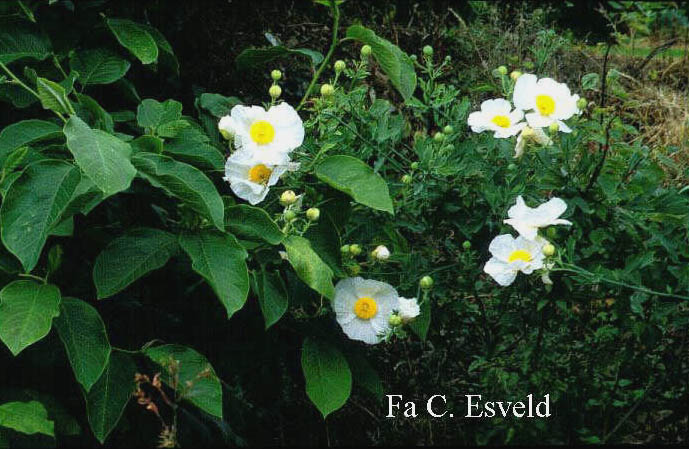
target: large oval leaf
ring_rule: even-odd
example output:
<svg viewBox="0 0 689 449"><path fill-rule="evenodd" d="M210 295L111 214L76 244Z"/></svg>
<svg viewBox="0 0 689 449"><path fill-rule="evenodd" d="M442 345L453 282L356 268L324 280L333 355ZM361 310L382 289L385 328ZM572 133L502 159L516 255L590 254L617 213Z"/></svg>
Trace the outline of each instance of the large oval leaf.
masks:
<svg viewBox="0 0 689 449"><path fill-rule="evenodd" d="M50 436L55 436L53 421L49 420L47 410L40 402L34 401L28 402L10 402L0 405L0 427L5 427L29 435L38 433Z"/></svg>
<svg viewBox="0 0 689 449"><path fill-rule="evenodd" d="M193 269L206 279L226 309L228 318L243 307L247 299L249 284L247 266L245 260L247 256L246 250L240 245L234 236L228 234L209 231L203 231L198 233L188 234L181 234L180 239L180 244L182 248L191 258Z"/></svg>
<svg viewBox="0 0 689 449"><path fill-rule="evenodd" d="M121 45L126 48L144 64L149 64L157 61L158 55L158 47L155 40L145 27L130 20L124 19L110 18L106 20L107 25L113 33Z"/></svg>
<svg viewBox="0 0 689 449"><path fill-rule="evenodd" d="M80 174L78 168L66 162L54 160L44 160L29 165L19 177L11 184L0 209L0 232L5 247L17 257L27 271L31 271L36 265L51 228L60 221L80 180Z"/></svg>
<svg viewBox="0 0 689 449"><path fill-rule="evenodd" d="M280 244L285 236L273 219L262 208L242 204L225 208L225 224L228 230L242 238L253 240L262 240L273 245Z"/></svg>
<svg viewBox="0 0 689 449"><path fill-rule="evenodd" d="M279 58L291 56L304 56L310 59L311 64L318 65L323 60L323 56L320 52L302 48L292 49L279 45L277 46L262 48L252 48L243 50L235 59L235 63L240 70L252 69L262 66Z"/></svg>
<svg viewBox="0 0 689 449"><path fill-rule="evenodd" d="M62 341L76 378L84 387L87 392L100 377L106 366L110 356L111 348L103 321L95 308L87 303L76 298L63 297L60 306L60 314L55 320L55 326Z"/></svg>
<svg viewBox="0 0 689 449"><path fill-rule="evenodd" d="M393 206L385 180L377 174L366 164L355 157L344 155L335 155L327 158L318 165L315 172L318 178L336 189L348 194L357 202L369 207L394 214Z"/></svg>
<svg viewBox="0 0 689 449"><path fill-rule="evenodd" d="M0 165L2 165L9 154L16 149L29 144L43 140L62 136L62 128L54 123L42 120L30 119L9 125L0 132Z"/></svg>
<svg viewBox="0 0 689 449"><path fill-rule="evenodd" d="M255 288L259 303L264 319L266 330L275 323L283 316L287 309L288 305L288 296L287 289L282 279L278 273L266 271L265 267L262 267L261 271L255 274Z"/></svg>
<svg viewBox="0 0 689 449"><path fill-rule="evenodd" d="M131 148L129 144L114 136L103 131L91 128L77 116L72 116L64 126L64 133L67 139L67 146L74 156L76 162L88 177L107 195L111 195L126 189L130 186L132 180L136 174L136 170L129 160L131 155Z"/></svg>
<svg viewBox="0 0 689 449"><path fill-rule="evenodd" d="M0 62L7 64L13 61L23 58L31 58L41 60L45 59L50 55L51 49L50 41L46 35L39 30L37 26L30 23L24 20L18 20L14 18L2 18L0 21Z"/></svg>
<svg viewBox="0 0 689 449"><path fill-rule="evenodd" d="M28 280L18 280L7 285L0 292L0 338L7 346L14 356L19 354L22 350L46 336L52 327L52 321L59 313L59 305L61 298L60 290L55 286L48 284L41 284Z"/></svg>
<svg viewBox="0 0 689 449"><path fill-rule="evenodd" d="M74 71L78 73L78 80L82 85L103 84L110 84L120 79L126 74L130 67L130 63L113 52L102 48L86 50L74 54L70 60L70 68Z"/></svg>
<svg viewBox="0 0 689 449"><path fill-rule="evenodd" d="M334 298L334 287L332 282L333 272L331 268L327 265L313 249L309 241L302 237L293 235L285 238L283 242L288 256L288 260L301 280L314 290L330 299Z"/></svg>
<svg viewBox="0 0 689 449"><path fill-rule="evenodd" d="M150 153L136 153L132 158L132 162L139 171L139 174L149 181L154 186L162 189L170 195L178 198L187 204L194 210L204 217L209 219L220 231L224 230L223 216L224 212L224 206L221 198L216 188L204 173L192 166L175 160L169 157Z"/></svg>
<svg viewBox="0 0 689 449"><path fill-rule="evenodd" d="M115 239L100 253L95 262L93 270L93 278L99 299L106 298L122 290L137 279L151 271L162 267L178 249L177 237L164 231L150 228L137 228Z"/></svg>
<svg viewBox="0 0 689 449"><path fill-rule="evenodd" d="M306 393L322 414L324 418L344 405L350 396L352 384L352 375L346 359L338 349L325 342L311 338L306 338L303 344L301 361L306 383Z"/></svg>

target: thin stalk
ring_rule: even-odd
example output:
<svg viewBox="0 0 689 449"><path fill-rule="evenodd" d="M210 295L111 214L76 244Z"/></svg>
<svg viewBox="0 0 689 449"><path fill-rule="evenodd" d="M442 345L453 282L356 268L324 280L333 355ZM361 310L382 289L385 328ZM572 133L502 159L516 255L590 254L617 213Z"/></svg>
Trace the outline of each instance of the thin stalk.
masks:
<svg viewBox="0 0 689 449"><path fill-rule="evenodd" d="M0 62L0 68L2 68L5 73L7 73L14 82L29 92L38 99L40 100L40 97L38 93L27 85L12 72L4 63ZM64 122L67 121L63 115L56 111L52 111Z"/></svg>

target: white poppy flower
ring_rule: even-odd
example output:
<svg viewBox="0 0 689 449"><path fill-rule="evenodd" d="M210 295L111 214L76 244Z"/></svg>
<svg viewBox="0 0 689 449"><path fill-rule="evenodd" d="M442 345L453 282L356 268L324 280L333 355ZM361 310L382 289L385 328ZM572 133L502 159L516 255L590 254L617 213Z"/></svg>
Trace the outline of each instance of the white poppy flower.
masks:
<svg viewBox="0 0 689 449"><path fill-rule="evenodd" d="M259 152L265 160L275 163L283 162L285 156L304 142L304 129L302 121L295 109L286 103L281 103L266 110L262 107L237 105L232 108L230 116L232 120L231 124L234 130L234 142L237 149L253 152Z"/></svg>
<svg viewBox="0 0 689 449"><path fill-rule="evenodd" d="M513 110L510 101L503 99L492 99L484 101L481 105L481 110L473 112L468 116L468 123L473 132L479 133L485 131L493 131L496 138L506 138L516 135L525 125L522 121L524 115L522 111L517 109Z"/></svg>
<svg viewBox="0 0 689 449"><path fill-rule="evenodd" d="M530 240L520 236L516 238L508 234L503 234L494 238L490 244L489 249L492 256L484 267L484 271L488 274L501 286L507 286L513 283L519 271L525 274L530 274L534 271L543 268L543 264L544 256L542 252L542 248L548 241L539 237L534 240Z"/></svg>
<svg viewBox="0 0 689 449"><path fill-rule="evenodd" d="M540 128L535 129L528 126L525 126L521 132L519 133L515 147L515 154L514 158L518 158L522 156L526 146L527 140L545 146L552 145L553 143L552 139Z"/></svg>
<svg viewBox="0 0 689 449"><path fill-rule="evenodd" d="M229 183L232 190L237 196L254 205L264 200L269 190L269 187L276 184L281 176L287 171L292 171L298 169L299 163L290 163L288 158L282 162L278 164L267 162L263 159L260 154L254 154L240 150L232 154L227 160L225 166L225 176L222 178Z"/></svg>
<svg viewBox="0 0 689 449"><path fill-rule="evenodd" d="M398 312L403 322L408 322L412 320L417 317L420 313L420 307L418 303L416 298L411 298L409 299L401 297L399 299L399 307Z"/></svg>
<svg viewBox="0 0 689 449"><path fill-rule="evenodd" d="M227 140L233 138L236 132L236 126L234 120L230 115L226 115L221 118L218 124L218 128L221 135Z"/></svg>
<svg viewBox="0 0 689 449"><path fill-rule="evenodd" d="M372 255L374 259L381 261L384 261L390 258L390 252L387 247L383 245L379 245L372 251Z"/></svg>
<svg viewBox="0 0 689 449"><path fill-rule="evenodd" d="M537 235L538 229L552 225L572 225L570 221L558 218L567 210L567 204L561 198L553 198L535 208L531 208L526 205L521 195L517 197L516 204L508 210L508 219L504 219L504 223L508 224L514 228L524 238L531 240L535 239Z"/></svg>
<svg viewBox="0 0 689 449"><path fill-rule="evenodd" d="M525 111L534 110L530 113L525 115L530 127L537 128L549 127L552 123L557 123L561 131L568 133L572 131L563 121L580 112L577 106L578 95L572 95L567 85L548 78L538 79L534 74L524 74L518 78L514 89L513 100L517 108Z"/></svg>
<svg viewBox="0 0 689 449"><path fill-rule="evenodd" d="M349 338L362 341L368 344L375 344L380 342L382 337L389 329L389 318L393 311L399 308L399 297L396 290L387 283L371 280L366 280L360 277L342 279L335 287L335 296L333 302L333 308L336 314L336 318L345 333Z"/></svg>

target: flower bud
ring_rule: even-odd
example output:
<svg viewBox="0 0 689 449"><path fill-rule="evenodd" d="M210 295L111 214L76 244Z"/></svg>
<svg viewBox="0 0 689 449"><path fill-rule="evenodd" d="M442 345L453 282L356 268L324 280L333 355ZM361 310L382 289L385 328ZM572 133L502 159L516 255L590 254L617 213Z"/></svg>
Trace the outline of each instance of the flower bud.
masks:
<svg viewBox="0 0 689 449"><path fill-rule="evenodd" d="M412 162L410 166L412 170L415 170L419 168L419 163L415 161L416 162Z"/></svg>
<svg viewBox="0 0 689 449"><path fill-rule="evenodd" d="M276 99L280 97L282 90L280 86L276 84L272 85L269 89L269 94L272 99Z"/></svg>
<svg viewBox="0 0 689 449"><path fill-rule="evenodd" d="M283 215L285 220L288 222L289 222L293 221L296 217L296 213L295 212L291 210L286 210Z"/></svg>
<svg viewBox="0 0 689 449"><path fill-rule="evenodd" d="M418 58L417 55L413 54L411 56L410 54L410 59L413 61L417 61Z"/></svg>
<svg viewBox="0 0 689 449"><path fill-rule="evenodd" d="M365 45L361 47L360 53L362 57L366 58L370 56L372 52L372 49L370 45Z"/></svg>
<svg viewBox="0 0 689 449"><path fill-rule="evenodd" d="M428 57L432 56L434 51L432 46L428 45L425 45L422 50L424 55Z"/></svg>
<svg viewBox="0 0 689 449"><path fill-rule="evenodd" d="M406 174L401 177L401 182L405 184L410 184L412 181L413 180L411 175L407 174Z"/></svg>
<svg viewBox="0 0 689 449"><path fill-rule="evenodd" d="M218 124L218 129L220 133L224 139L229 140L233 137L235 133L234 124L234 120L228 115L221 118Z"/></svg>
<svg viewBox="0 0 689 449"><path fill-rule="evenodd" d="M453 127L450 125L446 125L443 129L443 133L446 134L452 134L454 131Z"/></svg>
<svg viewBox="0 0 689 449"><path fill-rule="evenodd" d="M280 204L284 206L287 206L293 204L297 201L297 196L294 191L290 190L286 190L281 194L280 199Z"/></svg>
<svg viewBox="0 0 689 449"><path fill-rule="evenodd" d="M350 250L350 245L344 244L346 245L341 246L340 251L343 255L348 254L349 254Z"/></svg>
<svg viewBox="0 0 689 449"><path fill-rule="evenodd" d="M362 251L360 245L356 244L351 244L349 248L349 253L353 256L358 256L361 252Z"/></svg>
<svg viewBox="0 0 689 449"><path fill-rule="evenodd" d="M588 103L586 99L584 98L580 98L577 102L577 108L580 110L582 110L586 108Z"/></svg>
<svg viewBox="0 0 689 449"><path fill-rule="evenodd" d="M549 243L545 245L544 244L542 251L545 256L549 257L554 255L555 253L555 246Z"/></svg>
<svg viewBox="0 0 689 449"><path fill-rule="evenodd" d="M503 65L502 65L497 68L498 72L502 75L506 75L508 71L507 67Z"/></svg>
<svg viewBox="0 0 689 449"><path fill-rule="evenodd" d="M551 123L549 126L549 133L552 134L557 134L559 130L559 124L557 123Z"/></svg>
<svg viewBox="0 0 689 449"><path fill-rule="evenodd" d="M445 62L447 63L451 62L452 58L450 55L446 55L445 58Z"/></svg>
<svg viewBox="0 0 689 449"><path fill-rule="evenodd" d="M507 170L509 171L513 171L517 168L516 164L512 163L510 163L509 165L508 163Z"/></svg>
<svg viewBox="0 0 689 449"><path fill-rule="evenodd" d="M346 67L346 63L342 60L337 60L334 64L334 69L336 73L339 73L343 71Z"/></svg>
<svg viewBox="0 0 689 449"><path fill-rule="evenodd" d="M395 314L391 314L388 320L389 325L393 327L400 326L402 323L402 319L399 315Z"/></svg>
<svg viewBox="0 0 689 449"><path fill-rule="evenodd" d="M531 127L527 126L525 126L522 131L521 133L523 138L530 138L534 137L535 133L535 132Z"/></svg>
<svg viewBox="0 0 689 449"><path fill-rule="evenodd" d="M373 258L379 261L384 261L390 258L390 252L387 247L383 245L379 245L373 250L371 254Z"/></svg>
<svg viewBox="0 0 689 449"><path fill-rule="evenodd" d="M470 250L472 245L470 241L466 240L465 240L462 245L465 250Z"/></svg>
<svg viewBox="0 0 689 449"><path fill-rule="evenodd" d="M282 78L282 74L280 70L272 70L271 74L271 78L275 81L278 81Z"/></svg>
<svg viewBox="0 0 689 449"><path fill-rule="evenodd" d="M356 276L360 273L361 269L360 265L356 264L350 264L352 265L347 265L346 268L347 272L352 276Z"/></svg>
<svg viewBox="0 0 689 449"><path fill-rule="evenodd" d="M531 61L525 61L523 64L525 69L529 70L533 70L535 66L533 62Z"/></svg>
<svg viewBox="0 0 689 449"><path fill-rule="evenodd" d="M515 81L522 75L522 72L518 71L514 70L516 71L512 71L510 74L511 79Z"/></svg>
<svg viewBox="0 0 689 449"><path fill-rule="evenodd" d="M309 221L316 221L319 219L320 215L320 210L317 208L309 208L306 212L306 216Z"/></svg>
<svg viewBox="0 0 689 449"><path fill-rule="evenodd" d="M419 283L420 287L425 290L428 290L432 288L434 283L433 279L429 276L427 275L422 277Z"/></svg>
<svg viewBox="0 0 689 449"><path fill-rule="evenodd" d="M445 137L445 136L441 131L437 131L439 132L436 132L433 138L435 142L440 142L444 141Z"/></svg>
<svg viewBox="0 0 689 449"><path fill-rule="evenodd" d="M323 97L329 97L333 95L334 93L334 87L330 84L325 83L321 87L320 92Z"/></svg>

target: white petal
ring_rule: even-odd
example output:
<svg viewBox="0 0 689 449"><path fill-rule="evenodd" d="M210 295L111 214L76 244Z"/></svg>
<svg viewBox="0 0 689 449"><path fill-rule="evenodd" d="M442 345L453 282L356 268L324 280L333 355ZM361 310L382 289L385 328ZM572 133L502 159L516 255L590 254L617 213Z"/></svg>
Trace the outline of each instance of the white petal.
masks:
<svg viewBox="0 0 689 449"><path fill-rule="evenodd" d="M531 113L527 113L525 117L530 127L535 128L540 128L547 127L551 124L556 122L551 118L543 116L536 112Z"/></svg>
<svg viewBox="0 0 689 449"><path fill-rule="evenodd" d="M511 104L508 100L500 98L501 99L492 99L484 101L481 105L481 111L485 113L489 113L491 115L508 115L512 108Z"/></svg>
<svg viewBox="0 0 689 449"><path fill-rule="evenodd" d="M515 248L514 243L514 239L511 235L507 234L503 234L495 237L491 242L489 246L489 251L493 257L506 262L511 254Z"/></svg>
<svg viewBox="0 0 689 449"><path fill-rule="evenodd" d="M536 75L530 74L523 74L516 81L514 90L513 99L516 108L526 111L527 110L535 109L535 92L537 80Z"/></svg>
<svg viewBox="0 0 689 449"><path fill-rule="evenodd" d="M508 286L513 283L516 277L517 272L509 269L508 265L504 262L500 261L495 258L491 258L484 267L484 271L492 277L499 285L504 286Z"/></svg>

